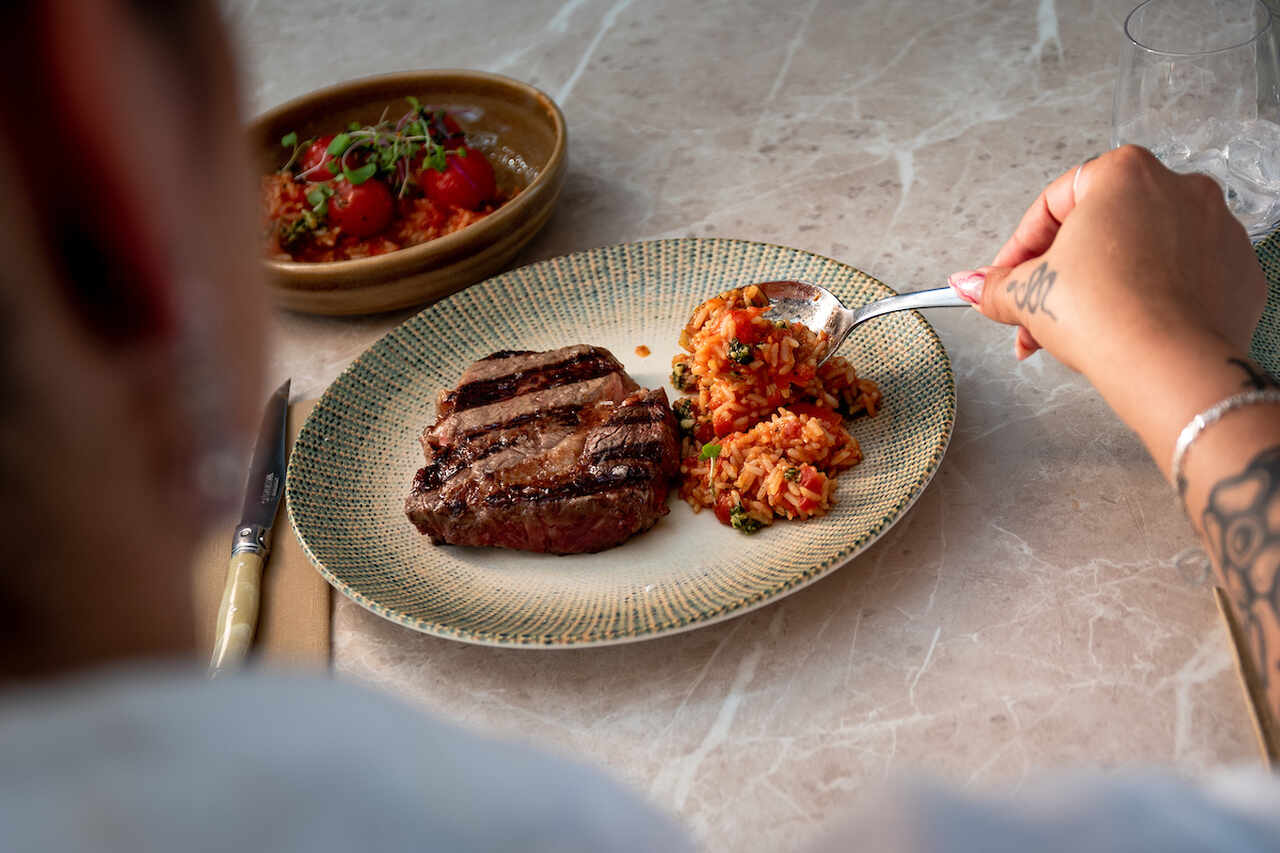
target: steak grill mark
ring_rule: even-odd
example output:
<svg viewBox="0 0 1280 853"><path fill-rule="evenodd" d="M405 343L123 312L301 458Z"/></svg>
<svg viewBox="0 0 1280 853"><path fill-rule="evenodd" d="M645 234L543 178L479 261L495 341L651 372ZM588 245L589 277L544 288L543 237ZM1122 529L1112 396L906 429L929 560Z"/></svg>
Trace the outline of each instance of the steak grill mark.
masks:
<svg viewBox="0 0 1280 853"><path fill-rule="evenodd" d="M507 421L489 425L464 433L458 445L448 445L437 449L431 463L419 471L415 484L415 491L430 491L438 489L473 463L519 443L519 437L502 437L475 451L469 451L475 439L487 433L525 424L544 416L565 426L575 426L580 423L583 406L567 406L517 416ZM606 425L631 425L662 422L666 415L659 403L647 402L642 404L624 407L619 414L606 420ZM635 447L642 448L647 455L618 456L617 451L621 448L609 448L592 456L592 461L625 458L642 459L652 461L660 460L662 448L660 442L650 442ZM465 461L460 459L465 450Z"/></svg>
<svg viewBox="0 0 1280 853"><path fill-rule="evenodd" d="M429 491L441 488L443 484L459 473L468 469L471 464L517 444L517 439L503 437L480 449L473 454L468 453L468 460L457 460L458 454L452 446L443 449L432 463L419 471L416 487L419 491Z"/></svg>
<svg viewBox="0 0 1280 853"><path fill-rule="evenodd" d="M469 429L458 436L459 442L466 442L490 432L516 427L544 418L555 421L563 426L580 426L582 410L596 404L572 404L523 413L504 420L493 422ZM620 411L629 412L609 420L609 424L624 425L659 422L665 419L665 413L660 403L648 402L625 407ZM450 445L446 450L450 452L454 449Z"/></svg>
<svg viewBox="0 0 1280 853"><path fill-rule="evenodd" d="M616 361L597 352L579 353L564 361L521 370L503 376L470 382L461 386L446 396L446 404L451 404L455 413L550 388L589 380L620 371Z"/></svg>
<svg viewBox="0 0 1280 853"><path fill-rule="evenodd" d="M663 443L657 440L644 442L620 444L597 451L588 458L591 463L598 463L613 460L638 460L656 462L661 460L663 451Z"/></svg>
<svg viewBox="0 0 1280 853"><path fill-rule="evenodd" d="M648 402L640 405L629 406L622 410L624 413L607 421L611 425L632 425L661 422L665 420L665 411L660 403Z"/></svg>
<svg viewBox="0 0 1280 853"><path fill-rule="evenodd" d="M544 486L513 485L485 497L484 504L493 507L509 506L519 503L532 503L561 500L600 494L637 484L649 484L655 474L650 466L625 466L619 465L604 473L582 475L569 480Z"/></svg>
<svg viewBox="0 0 1280 853"><path fill-rule="evenodd" d="M480 361L498 360L518 356L535 354L533 351L523 350L518 351L514 350L500 350L483 357Z"/></svg>
<svg viewBox="0 0 1280 853"><path fill-rule="evenodd" d="M519 426L543 418L555 421L566 426L577 426L580 422L580 412L585 407L581 403L562 406L528 412L500 421L490 423L469 429L459 435L459 442L465 442L492 431Z"/></svg>

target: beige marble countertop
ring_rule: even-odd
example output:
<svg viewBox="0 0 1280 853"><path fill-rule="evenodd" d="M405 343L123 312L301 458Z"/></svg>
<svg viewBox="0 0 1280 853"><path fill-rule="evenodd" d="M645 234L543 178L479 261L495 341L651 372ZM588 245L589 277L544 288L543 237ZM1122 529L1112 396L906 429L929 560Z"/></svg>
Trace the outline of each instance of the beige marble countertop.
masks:
<svg viewBox="0 0 1280 853"><path fill-rule="evenodd" d="M1185 560L1196 544L1156 468L1085 382L1042 354L1021 365L1011 358L1013 334L969 311L928 311L955 364L959 407L955 436L938 475L914 508L875 546L829 578L743 618L673 637L621 647L555 652L493 650L415 634L338 598L334 616L336 668L477 729L508 735L603 766L672 812L711 850L789 849L886 777L921 770L965 786L1014 785L1045 767L1157 765L1188 772L1257 758L1253 735L1206 578ZM946 273L986 263L1045 181L1109 145L1112 82L1128 0L685 2L666 0L470 0L452 3L223 0L242 38L250 105L258 110L323 85L366 74L418 67L470 67L508 74L542 87L562 105L570 127L570 174L556 215L518 262L606 244L664 237L717 235L782 243L847 261L902 291L940 285ZM349 361L406 314L348 321L280 314L272 379L293 376L295 395L317 395Z"/></svg>

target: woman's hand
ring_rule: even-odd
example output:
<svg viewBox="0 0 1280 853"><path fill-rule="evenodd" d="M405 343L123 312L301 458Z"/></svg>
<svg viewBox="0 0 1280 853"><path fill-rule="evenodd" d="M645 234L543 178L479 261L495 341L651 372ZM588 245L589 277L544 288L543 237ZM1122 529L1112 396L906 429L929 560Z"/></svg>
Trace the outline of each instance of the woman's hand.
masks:
<svg viewBox="0 0 1280 853"><path fill-rule="evenodd" d="M1015 352L1023 359L1041 345L1068 366L1085 374L1122 419L1137 432L1167 475L1177 434L1193 415L1239 390L1253 366L1246 367L1249 341L1265 302L1266 282L1244 229L1227 210L1220 187L1205 175L1179 175L1165 168L1145 149L1127 145L1096 159L1055 179L1037 198L991 266L951 276L952 286L992 319L1020 327Z"/></svg>
<svg viewBox="0 0 1280 853"><path fill-rule="evenodd" d="M1022 326L1015 349L1022 359L1042 345L1065 364L1093 379L1098 373L1149 355L1151 348L1173 340L1195 341L1208 335L1244 352L1265 302L1266 284L1244 229L1227 210L1220 187L1205 175L1180 175L1165 168L1147 150L1128 145L1087 163L1078 173L1073 169L1053 181L1036 199L991 266L951 277L956 288L969 295L980 289L977 304L982 313L996 321Z"/></svg>

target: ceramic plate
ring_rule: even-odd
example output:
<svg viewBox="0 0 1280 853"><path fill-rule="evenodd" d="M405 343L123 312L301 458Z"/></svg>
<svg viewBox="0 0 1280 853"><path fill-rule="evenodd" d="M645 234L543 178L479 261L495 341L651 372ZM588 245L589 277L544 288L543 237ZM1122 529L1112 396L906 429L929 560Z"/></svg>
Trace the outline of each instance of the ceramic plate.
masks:
<svg viewBox="0 0 1280 853"><path fill-rule="evenodd" d="M1273 376L1280 377L1280 231L1259 244L1255 248L1269 284L1269 291L1263 315L1255 330L1250 353L1256 361Z"/></svg>
<svg viewBox="0 0 1280 853"><path fill-rule="evenodd" d="M826 517L802 523L780 522L750 537L718 523L711 512L696 514L673 494L670 513L649 531L603 553L568 557L430 544L406 518L401 507L414 473L424 463L417 436L433 420L436 392L455 385L466 364L497 349L544 350L581 342L608 347L642 386L670 388L668 373L679 332L696 304L720 291L757 280L802 279L826 286L851 306L893 294L889 288L851 266L781 246L715 239L684 239L612 246L541 262L487 280L426 309L374 344L327 390L302 428L291 459L286 490L290 520L312 563L339 591L375 613L416 630L464 641L498 646L557 647L621 643L687 630L739 615L801 588L846 563L890 528L915 501L937 470L951 436L955 409L954 380L947 353L929 324L914 311L887 315L857 330L841 349L861 374L878 381L885 395L880 414L850 422L866 460L839 477L836 506ZM638 345L653 351L647 358L635 354Z"/></svg>

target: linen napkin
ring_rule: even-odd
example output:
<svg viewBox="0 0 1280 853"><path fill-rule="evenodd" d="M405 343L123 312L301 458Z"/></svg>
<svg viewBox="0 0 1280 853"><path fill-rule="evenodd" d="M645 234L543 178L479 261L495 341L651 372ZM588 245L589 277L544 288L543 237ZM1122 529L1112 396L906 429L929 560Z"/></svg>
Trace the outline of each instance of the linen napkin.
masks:
<svg viewBox="0 0 1280 853"><path fill-rule="evenodd" d="M271 665L295 668L326 669L330 666L331 629L330 620L330 587L313 567L303 551L288 520L285 503L282 499L275 521L271 551L264 569L259 619L253 653L258 660ZM212 650L217 616L229 561L232 537L237 519L230 517L214 525L197 551L193 572L197 645L202 660L207 660ZM290 454L298 431L316 401L294 403L289 409L287 446Z"/></svg>

